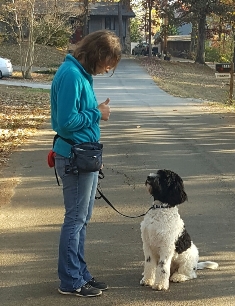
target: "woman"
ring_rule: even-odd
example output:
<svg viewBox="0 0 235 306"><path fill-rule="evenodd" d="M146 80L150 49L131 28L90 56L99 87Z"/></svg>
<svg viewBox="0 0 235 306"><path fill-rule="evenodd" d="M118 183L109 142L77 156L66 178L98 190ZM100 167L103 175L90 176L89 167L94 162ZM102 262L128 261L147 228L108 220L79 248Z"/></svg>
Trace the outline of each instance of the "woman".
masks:
<svg viewBox="0 0 235 306"><path fill-rule="evenodd" d="M98 177L98 172L80 172L76 174L64 170L69 161L71 146L66 140L78 144L86 142L98 142L100 138L100 120L108 120L110 115L109 98L104 102L98 105L93 89L93 80L92 75L107 73L111 70L114 71L121 57L121 47L119 39L113 32L100 30L92 33L83 38L78 44L73 54L68 54L56 73L52 83L51 92L51 116L52 128L60 136L56 140L53 149L55 153L55 165L57 172L62 179L65 210L64 222L61 231L59 248L58 271L60 281L60 285L58 290L61 294L87 297L100 295L107 287L106 283L96 281L88 270L84 256L84 246L86 234L86 226L91 217L97 185Z"/></svg>

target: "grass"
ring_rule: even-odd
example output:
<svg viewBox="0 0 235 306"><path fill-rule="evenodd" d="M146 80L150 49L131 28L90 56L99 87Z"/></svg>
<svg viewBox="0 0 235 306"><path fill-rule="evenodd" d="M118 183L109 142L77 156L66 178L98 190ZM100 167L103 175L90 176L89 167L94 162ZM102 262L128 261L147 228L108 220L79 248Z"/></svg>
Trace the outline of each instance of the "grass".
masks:
<svg viewBox="0 0 235 306"><path fill-rule="evenodd" d="M58 66L63 60L66 54L66 50L55 49L57 48L41 45L35 45L35 49L34 64L32 64L36 67L40 67L53 68L58 67ZM12 64L15 66L20 66L20 52L19 45L15 44L11 44L3 43L0 46L0 57L5 57L11 59ZM25 50L25 46L24 44L22 50Z"/></svg>
<svg viewBox="0 0 235 306"><path fill-rule="evenodd" d="M190 62L168 61L160 60L157 58L151 58L143 57L138 59L138 60L146 69L160 88L174 96L199 99L208 102L221 104L221 106L225 106L227 102L229 94L229 79L216 79L215 74L215 70L206 65L201 65Z"/></svg>

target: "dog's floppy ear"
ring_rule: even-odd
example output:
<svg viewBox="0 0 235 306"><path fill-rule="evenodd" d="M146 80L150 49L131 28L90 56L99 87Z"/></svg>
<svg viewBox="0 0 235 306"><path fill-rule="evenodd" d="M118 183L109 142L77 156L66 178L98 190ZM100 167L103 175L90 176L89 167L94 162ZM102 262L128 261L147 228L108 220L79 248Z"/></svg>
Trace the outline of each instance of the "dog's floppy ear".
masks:
<svg viewBox="0 0 235 306"><path fill-rule="evenodd" d="M172 206L178 205L185 202L188 198L187 197L186 191L185 193L183 183L177 182L175 186L171 186L171 189L170 187L169 192L167 198L168 204L170 204Z"/></svg>
<svg viewBox="0 0 235 306"><path fill-rule="evenodd" d="M159 186L161 190L161 194L159 198L161 197L160 201L161 201L168 204L173 207L182 203L186 201L187 199L187 195L184 189L183 181L180 176L172 171L168 170L160 170L158 171L159 179Z"/></svg>

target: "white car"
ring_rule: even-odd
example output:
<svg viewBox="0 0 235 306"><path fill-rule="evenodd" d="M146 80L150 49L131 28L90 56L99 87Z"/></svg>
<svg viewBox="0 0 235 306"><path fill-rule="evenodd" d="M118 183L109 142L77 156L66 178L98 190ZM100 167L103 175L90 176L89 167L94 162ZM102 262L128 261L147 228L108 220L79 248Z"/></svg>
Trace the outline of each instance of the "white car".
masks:
<svg viewBox="0 0 235 306"><path fill-rule="evenodd" d="M12 64L10 60L6 58L1 58L0 56L0 80L3 77L8 77L12 76L13 69Z"/></svg>

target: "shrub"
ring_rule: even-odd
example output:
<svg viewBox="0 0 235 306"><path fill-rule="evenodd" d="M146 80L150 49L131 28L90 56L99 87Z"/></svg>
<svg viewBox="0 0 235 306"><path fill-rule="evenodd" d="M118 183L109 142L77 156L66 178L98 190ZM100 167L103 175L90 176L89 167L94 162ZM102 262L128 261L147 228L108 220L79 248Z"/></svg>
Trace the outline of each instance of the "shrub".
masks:
<svg viewBox="0 0 235 306"><path fill-rule="evenodd" d="M209 62L230 62L231 60L231 52L224 53L222 54L219 49L220 48L211 47L207 47L205 50L205 60Z"/></svg>

